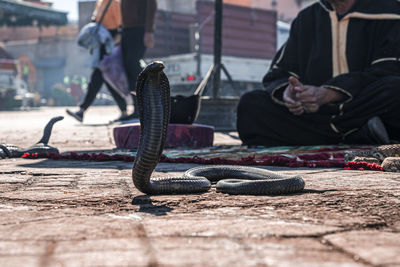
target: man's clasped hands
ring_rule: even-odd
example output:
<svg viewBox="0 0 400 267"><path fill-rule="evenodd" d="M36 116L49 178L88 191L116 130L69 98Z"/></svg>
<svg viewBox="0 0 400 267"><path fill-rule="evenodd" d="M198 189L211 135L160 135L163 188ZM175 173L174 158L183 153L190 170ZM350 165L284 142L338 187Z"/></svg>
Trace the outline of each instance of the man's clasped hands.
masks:
<svg viewBox="0 0 400 267"><path fill-rule="evenodd" d="M293 115L301 115L305 113L316 113L322 105L342 101L345 97L345 95L339 91L325 87L314 86L310 85L303 85L296 77L292 76L289 79L289 84L286 88L283 95L283 100L285 105Z"/></svg>

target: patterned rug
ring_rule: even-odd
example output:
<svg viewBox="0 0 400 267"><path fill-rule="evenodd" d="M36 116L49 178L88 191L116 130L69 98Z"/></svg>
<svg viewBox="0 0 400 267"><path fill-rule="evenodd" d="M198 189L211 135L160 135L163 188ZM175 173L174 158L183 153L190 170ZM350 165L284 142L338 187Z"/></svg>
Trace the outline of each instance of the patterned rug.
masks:
<svg viewBox="0 0 400 267"><path fill-rule="evenodd" d="M379 165L362 162L345 162L345 155L346 151L363 150L368 150L373 147L367 146L307 146L285 147L271 147L273 148L259 147L251 148L244 146L216 146L211 148L188 150L182 149L178 150L172 149L166 149L159 162L170 163L185 163L208 164L245 165L272 166L277 166L297 168L301 167L314 168L339 168L363 170L372 170L383 171ZM55 160L78 160L103 161L122 160L128 162L132 162L135 160L136 152L125 150L116 149L116 150L93 153L77 152L70 152L58 154L26 154L22 156L28 159L47 158Z"/></svg>

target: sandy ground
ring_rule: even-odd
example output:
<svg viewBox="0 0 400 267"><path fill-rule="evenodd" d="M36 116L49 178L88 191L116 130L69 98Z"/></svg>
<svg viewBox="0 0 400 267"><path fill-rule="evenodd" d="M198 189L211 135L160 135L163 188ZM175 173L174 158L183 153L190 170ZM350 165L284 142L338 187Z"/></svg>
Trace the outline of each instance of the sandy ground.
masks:
<svg viewBox="0 0 400 267"><path fill-rule="evenodd" d="M312 169L266 168L283 172L301 174L306 182L306 189L302 193L284 196L232 196L216 193L214 188L206 194L161 196L146 196L135 189L131 181L132 163L118 162L102 162L8 159L0 161L0 266L400 266L400 174L336 169ZM106 123L119 115L116 107L94 107L89 110L83 125L68 117L55 125L50 144L59 148L61 152L81 150L97 151L114 148L112 133L113 126ZM39 140L44 126L51 117L65 114L64 108L42 108L37 110L18 112L0 112L0 141L27 147ZM178 175L196 165L190 164L159 164L154 176L167 176ZM215 137L215 144L241 144L233 135L218 132Z"/></svg>

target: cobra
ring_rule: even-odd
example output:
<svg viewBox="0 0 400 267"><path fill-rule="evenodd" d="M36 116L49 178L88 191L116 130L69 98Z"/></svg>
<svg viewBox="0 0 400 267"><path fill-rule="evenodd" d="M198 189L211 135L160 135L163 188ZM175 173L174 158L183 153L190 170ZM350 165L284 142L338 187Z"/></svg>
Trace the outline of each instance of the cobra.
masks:
<svg viewBox="0 0 400 267"><path fill-rule="evenodd" d="M140 140L132 172L133 183L138 190L147 194L177 194L198 193L208 191L212 183L217 182L216 187L218 192L233 194L265 195L274 194L286 194L298 192L304 189L305 184L303 179L296 175L286 175L259 168L243 166L205 166L193 168L186 171L182 177L169 177L155 178L151 176L161 157L167 133L170 113L170 89L168 79L163 71L164 67L163 62L152 62L139 74L137 86L138 110L141 128Z"/></svg>
<svg viewBox="0 0 400 267"><path fill-rule="evenodd" d="M61 120L63 120L64 116L59 116L51 119L47 124L44 129L43 135L41 139L34 145L28 148L24 149L14 145L6 144L0 144L0 158L15 158L20 157L26 153L31 153L29 154L37 153L41 154L52 153L57 153L59 152L57 148L48 145L49 140L51 135L52 129L55 123Z"/></svg>

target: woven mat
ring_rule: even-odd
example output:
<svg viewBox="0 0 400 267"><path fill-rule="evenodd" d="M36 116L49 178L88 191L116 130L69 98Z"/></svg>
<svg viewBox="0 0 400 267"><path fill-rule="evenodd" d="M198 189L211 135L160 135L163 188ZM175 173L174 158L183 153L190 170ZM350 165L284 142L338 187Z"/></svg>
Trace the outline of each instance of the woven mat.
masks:
<svg viewBox="0 0 400 267"><path fill-rule="evenodd" d="M353 162L345 163L344 156L347 151L362 150L371 149L371 147L363 146L307 146L285 147L277 147L267 148L263 147L249 148L245 146L217 146L204 149L186 150L180 150L168 149L163 152L160 162L171 163L221 164L234 165L249 165L290 167L295 168L301 167L316 168L339 168L365 170L381 170L380 165L371 164L360 162ZM25 154L23 158L33 159L38 158L47 158L57 160L78 160L103 161L122 160L128 162L132 162L135 160L136 152L125 150L114 150L94 153L76 152L70 152L59 154Z"/></svg>

